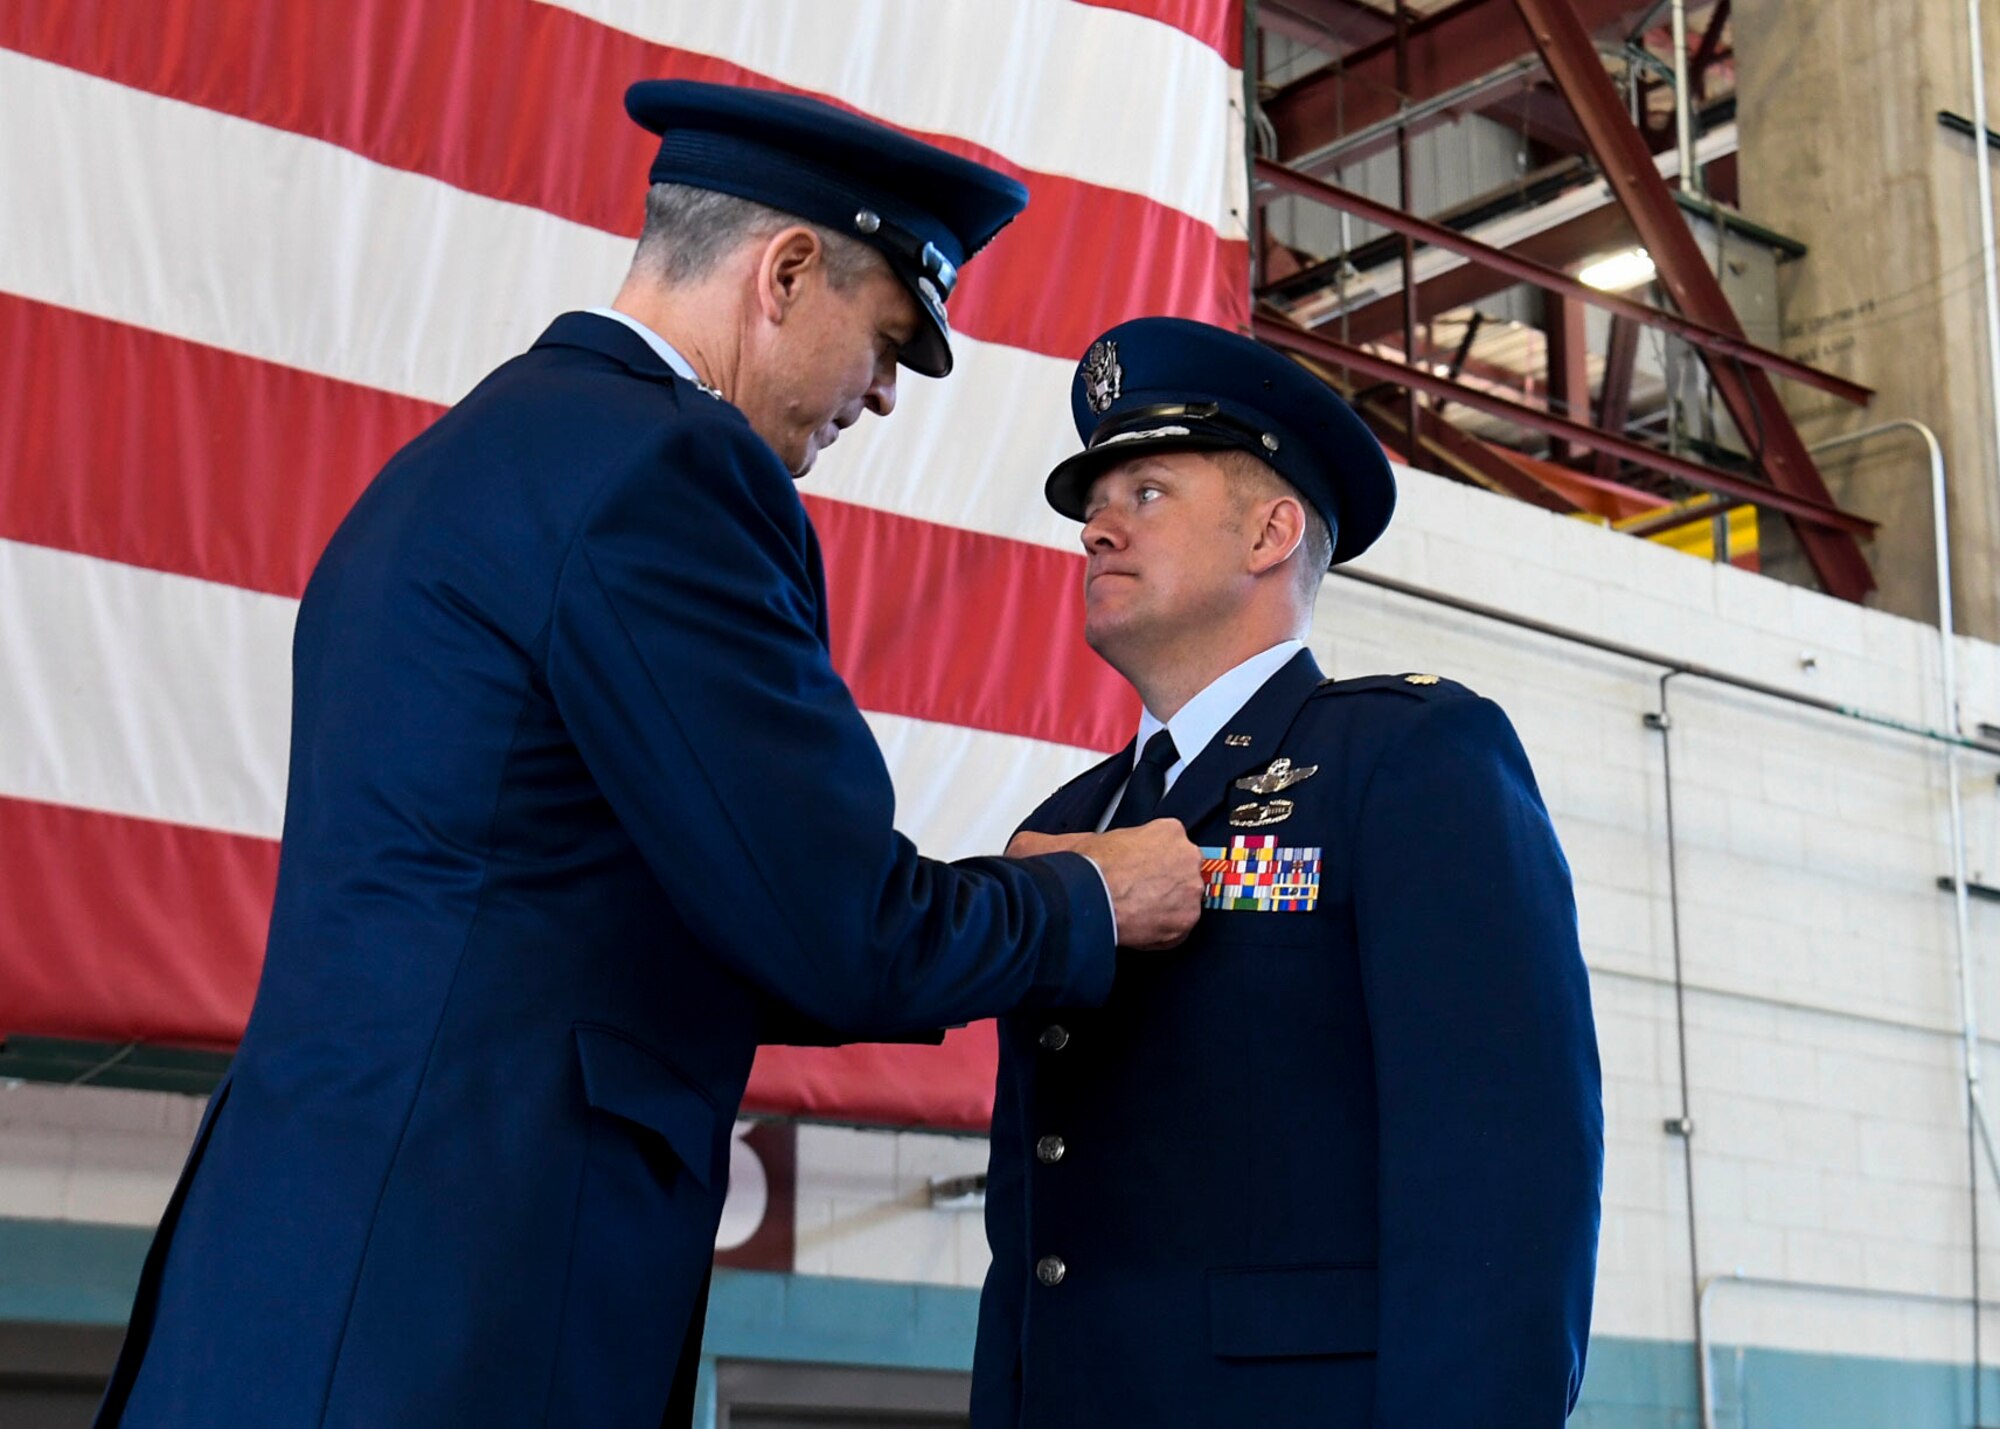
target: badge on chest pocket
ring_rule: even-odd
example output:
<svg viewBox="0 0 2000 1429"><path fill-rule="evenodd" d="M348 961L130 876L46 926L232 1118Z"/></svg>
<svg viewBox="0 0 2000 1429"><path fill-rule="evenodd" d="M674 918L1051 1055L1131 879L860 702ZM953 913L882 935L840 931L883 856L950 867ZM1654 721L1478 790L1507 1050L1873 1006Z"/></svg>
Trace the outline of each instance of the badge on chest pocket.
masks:
<svg viewBox="0 0 2000 1429"><path fill-rule="evenodd" d="M1321 875L1322 851L1319 847L1279 847L1276 835L1246 836L1235 836L1227 847L1203 847L1204 909L1222 911L1311 912L1317 903Z"/></svg>

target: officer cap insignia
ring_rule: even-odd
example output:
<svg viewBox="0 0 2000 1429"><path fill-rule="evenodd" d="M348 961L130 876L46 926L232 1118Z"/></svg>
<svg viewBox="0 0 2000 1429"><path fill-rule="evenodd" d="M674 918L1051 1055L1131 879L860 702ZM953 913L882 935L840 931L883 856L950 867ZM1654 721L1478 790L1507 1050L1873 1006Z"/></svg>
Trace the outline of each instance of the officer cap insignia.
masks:
<svg viewBox="0 0 2000 1429"><path fill-rule="evenodd" d="M1420 686L1430 686L1440 683L1441 676L1433 674L1412 674L1405 677L1405 682L1411 685Z"/></svg>
<svg viewBox="0 0 2000 1429"><path fill-rule="evenodd" d="M1248 748L1252 742L1252 736L1247 734L1229 734L1225 736L1224 743L1226 747L1235 748Z"/></svg>
<svg viewBox="0 0 2000 1429"><path fill-rule="evenodd" d="M1123 371L1118 361L1116 342L1100 340L1092 344L1086 355L1083 374L1086 400L1093 411L1101 414L1109 409L1121 396Z"/></svg>
<svg viewBox="0 0 2000 1429"><path fill-rule="evenodd" d="M1055 511L1081 523L1095 479L1140 451L1243 451L1273 469L1325 522L1333 537L1330 559L1335 566L1362 554L1388 527L1395 505L1395 475L1374 432L1334 389L1283 354L1229 329L1185 318L1149 316L1118 323L1082 346L1069 386L1070 412L1082 448L1057 464L1044 483L1044 495Z"/></svg>
<svg viewBox="0 0 2000 1429"><path fill-rule="evenodd" d="M1313 776L1317 771L1317 766L1294 766L1288 757L1279 757L1262 773L1235 780L1235 787L1259 795L1274 795Z"/></svg>
<svg viewBox="0 0 2000 1429"><path fill-rule="evenodd" d="M1251 803L1241 805L1232 810L1229 821L1232 827L1250 828L1263 827L1282 822L1291 817L1294 811L1293 800L1275 799L1263 804Z"/></svg>
<svg viewBox="0 0 2000 1429"><path fill-rule="evenodd" d="M950 330L945 308L965 264L1024 208L1027 188L1005 174L809 96L679 79L639 80L626 93L626 110L661 142L648 172L649 182L679 184L758 203L796 219L845 232L878 251L918 305L919 326L899 352L901 365L934 377L951 371Z"/></svg>

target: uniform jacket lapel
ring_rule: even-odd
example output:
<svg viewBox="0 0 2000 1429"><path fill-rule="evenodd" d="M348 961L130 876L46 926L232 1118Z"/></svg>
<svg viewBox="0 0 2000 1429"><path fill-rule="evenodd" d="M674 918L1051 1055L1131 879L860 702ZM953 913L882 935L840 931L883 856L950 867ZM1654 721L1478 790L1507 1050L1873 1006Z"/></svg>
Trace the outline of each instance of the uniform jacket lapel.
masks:
<svg viewBox="0 0 2000 1429"><path fill-rule="evenodd" d="M1179 773L1158 809L1159 816L1179 819L1188 830L1197 827L1231 792L1233 779L1264 769L1285 752L1280 745L1306 700L1322 681L1321 671L1308 649L1285 664L1228 720L1210 743ZM1240 740L1236 745L1227 742L1232 735Z"/></svg>
<svg viewBox="0 0 2000 1429"><path fill-rule="evenodd" d="M1109 800L1133 766L1135 744L1129 741L1124 748L1076 778L1061 789L1032 814L1022 827L1038 833L1061 834L1094 832Z"/></svg>

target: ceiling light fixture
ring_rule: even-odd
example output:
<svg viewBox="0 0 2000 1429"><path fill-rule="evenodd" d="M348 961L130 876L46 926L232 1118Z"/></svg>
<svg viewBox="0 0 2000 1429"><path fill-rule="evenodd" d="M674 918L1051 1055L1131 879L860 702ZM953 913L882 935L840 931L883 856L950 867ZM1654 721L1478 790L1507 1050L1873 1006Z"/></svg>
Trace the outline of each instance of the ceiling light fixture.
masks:
<svg viewBox="0 0 2000 1429"><path fill-rule="evenodd" d="M1651 282L1657 277L1656 265L1648 252L1641 248L1612 254L1585 265L1577 275L1578 280L1587 286L1606 292L1624 292Z"/></svg>

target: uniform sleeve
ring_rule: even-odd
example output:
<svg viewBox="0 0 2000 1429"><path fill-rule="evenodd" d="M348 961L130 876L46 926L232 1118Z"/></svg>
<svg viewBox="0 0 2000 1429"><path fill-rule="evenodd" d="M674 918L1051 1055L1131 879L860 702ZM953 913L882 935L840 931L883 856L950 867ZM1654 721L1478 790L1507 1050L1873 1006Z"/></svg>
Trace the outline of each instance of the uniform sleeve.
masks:
<svg viewBox="0 0 2000 1429"><path fill-rule="evenodd" d="M822 642L809 524L788 475L746 426L679 420L664 429L600 490L563 566L547 639L550 691L585 762L681 916L708 950L765 991L830 1029L860 1033L953 1024L1045 1002L1096 1005L1108 995L1115 963L1109 903L1091 862L1073 854L944 864L925 859L894 828L894 793L877 745Z"/></svg>
<svg viewBox="0 0 2000 1429"><path fill-rule="evenodd" d="M1355 907L1378 1090L1380 1125L1380 1307L1375 1420L1377 1426L1482 1425L1558 1429L1573 1406L1582 1378L1594 1276L1602 1174L1602 1116L1596 1043L1569 873L1523 751L1503 713L1487 700L1457 699L1426 704L1372 773L1356 829Z"/></svg>

